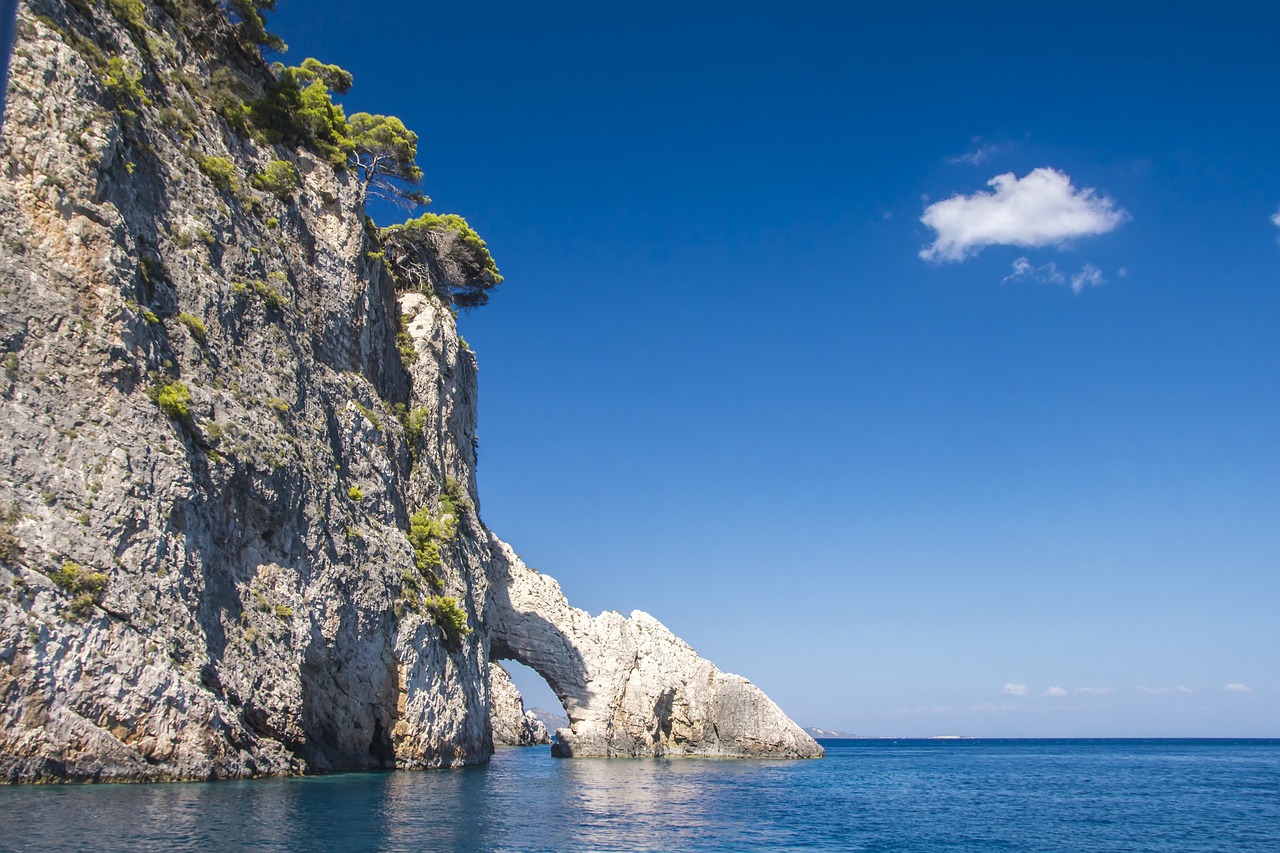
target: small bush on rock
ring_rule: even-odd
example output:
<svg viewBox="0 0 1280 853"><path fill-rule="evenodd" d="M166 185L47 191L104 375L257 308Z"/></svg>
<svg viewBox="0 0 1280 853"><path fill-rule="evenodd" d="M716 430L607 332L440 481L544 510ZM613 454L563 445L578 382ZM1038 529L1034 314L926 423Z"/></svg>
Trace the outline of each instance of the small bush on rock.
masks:
<svg viewBox="0 0 1280 853"><path fill-rule="evenodd" d="M70 608L78 616L85 616L101 601L109 580L106 574L89 570L78 564L70 561L64 561L60 569L50 574L50 579L61 588L73 597Z"/></svg>
<svg viewBox="0 0 1280 853"><path fill-rule="evenodd" d="M282 160L276 160L268 164L262 172L251 179L252 186L271 193L283 201L288 201L298 185L298 175L290 162Z"/></svg>
<svg viewBox="0 0 1280 853"><path fill-rule="evenodd" d="M150 390L149 395L164 414L172 418L185 419L190 416L191 395L188 388L184 383L177 381L159 383Z"/></svg>

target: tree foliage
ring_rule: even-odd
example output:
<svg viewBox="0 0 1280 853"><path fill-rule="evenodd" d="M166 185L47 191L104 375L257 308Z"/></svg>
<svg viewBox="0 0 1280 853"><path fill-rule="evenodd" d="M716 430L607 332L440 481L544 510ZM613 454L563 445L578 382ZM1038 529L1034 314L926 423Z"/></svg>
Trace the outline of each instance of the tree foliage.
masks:
<svg viewBox="0 0 1280 853"><path fill-rule="evenodd" d="M264 12L275 10L276 0L224 0L222 6L244 41L251 44L258 45L283 54L288 47L279 36L267 32Z"/></svg>
<svg viewBox="0 0 1280 853"><path fill-rule="evenodd" d="M273 194L282 201L288 201L298 185L298 177L296 171L290 162L282 160L278 160L268 163L261 172L251 178L251 182L254 187L264 190Z"/></svg>
<svg viewBox="0 0 1280 853"><path fill-rule="evenodd" d="M328 65L309 58L300 66L287 67L279 63L272 66L276 76L266 87L262 96L249 104L249 117L252 124L271 143L281 143L308 148L315 151L337 166L346 166L353 149L347 137L347 124L342 107L333 102L330 83L343 87L332 91L347 91L351 84L351 75L335 65Z"/></svg>
<svg viewBox="0 0 1280 853"><path fill-rule="evenodd" d="M485 243L460 215L428 213L404 223L380 229L379 235L384 247L386 260L398 282L403 287L434 293L447 303L466 308L487 304L491 290L503 280Z"/></svg>
<svg viewBox="0 0 1280 853"><path fill-rule="evenodd" d="M416 163L418 135L407 129L400 118L361 112L351 116L348 122L348 137L352 147L351 162L366 190L394 201L406 201L411 204L424 205L430 201L417 187L423 177L423 173Z"/></svg>

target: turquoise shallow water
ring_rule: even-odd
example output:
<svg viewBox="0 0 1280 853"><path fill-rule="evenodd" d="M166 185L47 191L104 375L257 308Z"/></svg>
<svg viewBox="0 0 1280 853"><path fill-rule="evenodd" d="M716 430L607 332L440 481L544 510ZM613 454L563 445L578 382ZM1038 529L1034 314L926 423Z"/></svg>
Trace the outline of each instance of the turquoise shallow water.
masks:
<svg viewBox="0 0 1280 853"><path fill-rule="evenodd" d="M296 780L130 786L0 787L0 850L515 851L740 851L754 850L975 851L1280 851L1280 741L1153 740L827 741L828 758L810 762L667 760L554 760L545 749L502 749L488 767L458 771L346 775Z"/></svg>

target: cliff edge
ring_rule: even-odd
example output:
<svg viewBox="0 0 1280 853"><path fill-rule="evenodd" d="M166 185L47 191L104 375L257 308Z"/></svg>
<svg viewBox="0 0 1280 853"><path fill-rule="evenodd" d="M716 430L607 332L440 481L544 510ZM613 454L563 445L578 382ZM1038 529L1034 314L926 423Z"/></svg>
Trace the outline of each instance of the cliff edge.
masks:
<svg viewBox="0 0 1280 853"><path fill-rule="evenodd" d="M226 18L210 0L24 0L20 7L0 151L0 649L0 781L241 778L378 767L440 767L482 763L493 753L489 661L506 656L527 663L560 685L573 730L561 738L564 754L820 755L822 750L749 683L716 670L646 616L621 629L609 614L584 621L527 568L481 523L475 481L476 359L457 334L454 307L484 300L451 284L475 271L476 236L457 217L423 217L413 247L366 219L369 171L347 161L314 116L344 128L341 110L312 109L317 79L341 92L340 70L317 63L283 71L262 61L252 20ZM611 654L645 676L618 689ZM530 627L539 619L555 627L551 655Z"/></svg>

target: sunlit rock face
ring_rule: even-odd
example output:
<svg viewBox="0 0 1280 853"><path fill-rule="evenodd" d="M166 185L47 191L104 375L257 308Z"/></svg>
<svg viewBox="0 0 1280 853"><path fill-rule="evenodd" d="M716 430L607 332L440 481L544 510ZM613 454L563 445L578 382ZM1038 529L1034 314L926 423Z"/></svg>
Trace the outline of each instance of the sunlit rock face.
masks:
<svg viewBox="0 0 1280 853"><path fill-rule="evenodd" d="M593 617L569 604L555 579L527 568L507 545L494 539L487 618L492 657L515 659L540 673L561 701L571 724L556 732L555 754L564 757L607 756L678 756L807 758L823 756L823 748L783 713L762 691L741 676L721 672L648 614L635 610L628 619L613 611Z"/></svg>
<svg viewBox="0 0 1280 853"><path fill-rule="evenodd" d="M274 78L267 64L214 25L193 38L171 12L214 0L141 5L141 22L118 19L120 4L26 0L20 5L0 157L0 781L209 779L375 768L455 767L486 762L494 749L492 713L515 705L491 700L491 652L533 665L559 693L572 721L557 747L564 755L817 755L821 751L746 680L719 672L648 616L589 615L568 606L555 583L528 570L481 522L476 482L477 363L442 298L396 285L385 265L377 231L366 222L363 187L351 172L301 148L269 143L232 125L209 92L261 94ZM410 519L428 511L449 530L425 573ZM292 192L266 192L255 179L284 160L298 176Z"/></svg>
<svg viewBox="0 0 1280 853"><path fill-rule="evenodd" d="M495 661L490 663L489 676L490 716L492 724L494 745L525 746L547 745L551 743L551 739L544 725L533 712L525 710L520 692L512 682L509 673L502 665Z"/></svg>

